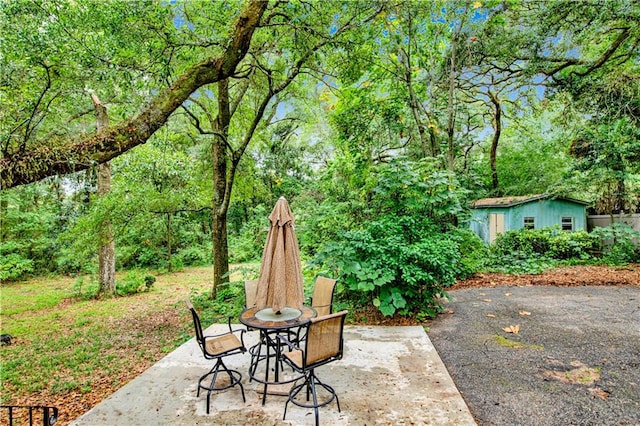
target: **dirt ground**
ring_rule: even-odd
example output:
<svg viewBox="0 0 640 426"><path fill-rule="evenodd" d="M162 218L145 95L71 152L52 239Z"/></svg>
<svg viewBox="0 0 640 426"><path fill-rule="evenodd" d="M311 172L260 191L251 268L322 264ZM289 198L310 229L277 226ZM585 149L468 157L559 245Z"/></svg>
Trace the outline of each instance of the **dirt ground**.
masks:
<svg viewBox="0 0 640 426"><path fill-rule="evenodd" d="M480 287L492 287L504 285L523 286L537 285L546 286L574 286L597 285L640 285L640 264L632 264L623 267L589 266L579 266L563 267L535 275L529 274L514 275L502 274L477 274L466 280L457 282L451 289L456 289Z"/></svg>

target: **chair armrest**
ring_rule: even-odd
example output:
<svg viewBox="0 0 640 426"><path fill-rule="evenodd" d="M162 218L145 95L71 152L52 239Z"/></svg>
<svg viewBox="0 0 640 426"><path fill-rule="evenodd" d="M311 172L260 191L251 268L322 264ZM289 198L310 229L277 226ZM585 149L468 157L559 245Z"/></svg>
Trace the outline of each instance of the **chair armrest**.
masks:
<svg viewBox="0 0 640 426"><path fill-rule="evenodd" d="M229 316L228 318L228 322L229 332L232 333L238 333L239 331L240 335L239 336L243 347L245 346L243 338L244 334L247 330L243 328L241 329L232 329L231 323L233 318L235 318L233 316Z"/></svg>
<svg viewBox="0 0 640 426"><path fill-rule="evenodd" d="M300 350L300 348L289 340L286 336L278 334L277 337L281 342L286 344L288 347L290 351L296 350Z"/></svg>
<svg viewBox="0 0 640 426"><path fill-rule="evenodd" d="M243 336L246 330L244 329L233 329L231 325L233 317L234 316L229 316L227 321L228 331L222 332L224 333L211 334L203 336L205 339L210 338L220 337L221 336L232 333L240 333L239 337L244 347L244 343Z"/></svg>

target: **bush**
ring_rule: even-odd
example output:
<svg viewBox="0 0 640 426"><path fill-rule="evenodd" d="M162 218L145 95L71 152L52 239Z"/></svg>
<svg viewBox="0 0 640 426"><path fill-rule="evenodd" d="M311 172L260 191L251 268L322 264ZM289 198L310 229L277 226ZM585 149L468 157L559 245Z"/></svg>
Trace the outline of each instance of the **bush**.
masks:
<svg viewBox="0 0 640 426"><path fill-rule="evenodd" d="M590 260L593 252L597 245L598 239L583 230L572 232L561 231L558 227L547 227L539 229L525 229L510 231L499 235L490 249L490 256L485 264L484 270L507 273L539 273L556 265L561 262L582 262Z"/></svg>
<svg viewBox="0 0 640 426"><path fill-rule="evenodd" d="M561 260L567 260L574 259L587 260L591 258L591 254L597 246L598 240L596 237L583 230L579 230L572 232L557 232L551 235L549 241L549 247L548 254L551 258Z"/></svg>
<svg viewBox="0 0 640 426"><path fill-rule="evenodd" d="M481 238L470 229L462 228L455 228L450 231L450 236L458 242L460 252L462 256L461 262L462 267L460 279L466 278L476 271L482 270L486 263L490 251Z"/></svg>
<svg viewBox="0 0 640 426"><path fill-rule="evenodd" d="M174 260L179 261L182 266L198 266L211 264L212 260L212 250L211 245L192 245L185 248L180 249L172 257L172 261ZM171 266L177 266L176 264Z"/></svg>
<svg viewBox="0 0 640 426"><path fill-rule="evenodd" d="M126 273L121 282L116 282L116 293L121 296L123 296L149 291L156 279L155 277L138 270L131 270Z"/></svg>
<svg viewBox="0 0 640 426"><path fill-rule="evenodd" d="M614 223L610 226L605 228L596 228L592 231L592 235L597 239L598 248L603 252L602 261L611 265L622 265L640 261L640 233L632 229L628 224L622 223Z"/></svg>
<svg viewBox="0 0 640 426"><path fill-rule="evenodd" d="M0 281L11 280L21 278L34 271L34 264L31 259L27 259L16 253L11 253L6 255L3 254L0 258Z"/></svg>
<svg viewBox="0 0 640 426"><path fill-rule="evenodd" d="M463 275L467 270L462 261L458 243L455 238L443 233L429 219L416 217L389 215L365 224L363 229L341 233L341 240L327 244L315 257L311 264L334 271L351 299L361 304L372 303L387 317L399 312L402 316L410 313L434 317L441 309L438 299L446 295L444 288L453 284L458 276Z"/></svg>
<svg viewBox="0 0 640 426"><path fill-rule="evenodd" d="M496 239L492 247L492 252L499 256L508 255L515 252L519 252L527 254L533 254L544 255L549 251L552 228L542 228L540 229L524 229L509 231L499 235Z"/></svg>
<svg viewBox="0 0 640 426"><path fill-rule="evenodd" d="M540 273L553 267L558 263L554 260L536 253L530 253L519 251L505 254L499 253L492 253L485 263L483 270L490 272L496 272L508 274L535 274Z"/></svg>

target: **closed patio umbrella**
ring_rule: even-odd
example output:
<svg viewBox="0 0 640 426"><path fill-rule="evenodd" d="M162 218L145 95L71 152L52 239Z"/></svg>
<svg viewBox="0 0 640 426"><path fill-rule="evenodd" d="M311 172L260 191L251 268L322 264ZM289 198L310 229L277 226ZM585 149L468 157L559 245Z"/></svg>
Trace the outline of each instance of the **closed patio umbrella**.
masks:
<svg viewBox="0 0 640 426"><path fill-rule="evenodd" d="M268 307L272 308L273 313L278 313L286 307L298 310L302 308L304 298L300 256L298 244L293 225L294 219L285 197L280 197L269 217L271 223L262 257L256 300L256 308L261 309Z"/></svg>

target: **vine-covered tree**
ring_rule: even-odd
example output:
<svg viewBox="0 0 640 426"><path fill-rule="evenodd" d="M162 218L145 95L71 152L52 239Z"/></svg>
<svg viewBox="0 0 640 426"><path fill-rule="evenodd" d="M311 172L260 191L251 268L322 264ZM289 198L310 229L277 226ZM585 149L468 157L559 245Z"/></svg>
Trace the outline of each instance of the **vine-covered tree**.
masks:
<svg viewBox="0 0 640 426"><path fill-rule="evenodd" d="M268 5L267 1L251 0L238 10L235 4L219 9L219 18L208 23L218 32L199 27L193 32L186 24L182 29L177 27L180 6L168 3L108 2L98 8L71 1L59 5L54 2L29 2L18 0L4 4L0 10L3 29L3 54L0 58L3 83L3 109L1 134L0 184L3 189L36 181L49 176L84 170L93 164L105 162L148 140L187 99L200 87L223 80L232 75L248 50L254 33ZM147 97L134 114L128 114L103 133L89 132L67 125L83 108L72 108L88 80L129 78L137 72L141 73L134 91L140 91ZM232 16L231 25L223 24ZM139 40L147 40L143 47Z"/></svg>

